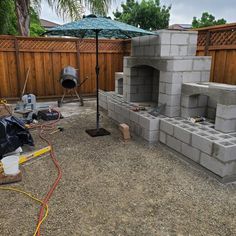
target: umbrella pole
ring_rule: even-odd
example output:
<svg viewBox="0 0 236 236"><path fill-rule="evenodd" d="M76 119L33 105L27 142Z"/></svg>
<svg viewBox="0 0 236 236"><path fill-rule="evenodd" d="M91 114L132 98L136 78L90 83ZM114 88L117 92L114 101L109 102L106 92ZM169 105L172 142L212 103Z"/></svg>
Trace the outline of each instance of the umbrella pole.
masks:
<svg viewBox="0 0 236 236"><path fill-rule="evenodd" d="M96 36L96 65L95 69L96 75L96 98L97 104L96 121L96 129L94 129L86 130L86 131L90 136L94 137L101 136L110 135L110 132L109 132L103 128L100 128L99 119L100 121L99 104L99 69L98 52L98 35L100 30L95 30Z"/></svg>
<svg viewBox="0 0 236 236"><path fill-rule="evenodd" d="M96 126L98 132L99 130L99 121L100 117L99 108L99 73L100 67L99 69L98 54L98 35L99 31L96 31L96 65L95 69L96 73L96 93L97 99L96 97L97 101L97 107L96 122Z"/></svg>

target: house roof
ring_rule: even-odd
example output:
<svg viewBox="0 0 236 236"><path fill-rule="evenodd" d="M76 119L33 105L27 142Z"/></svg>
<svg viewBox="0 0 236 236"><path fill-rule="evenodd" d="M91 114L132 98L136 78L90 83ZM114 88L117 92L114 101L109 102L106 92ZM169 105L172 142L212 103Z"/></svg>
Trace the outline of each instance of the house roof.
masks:
<svg viewBox="0 0 236 236"><path fill-rule="evenodd" d="M170 25L168 28L168 29L177 30L188 30L192 28L192 25L190 24L172 24L174 25Z"/></svg>
<svg viewBox="0 0 236 236"><path fill-rule="evenodd" d="M61 25L44 19L40 19L40 22L43 27L47 28L51 28Z"/></svg>

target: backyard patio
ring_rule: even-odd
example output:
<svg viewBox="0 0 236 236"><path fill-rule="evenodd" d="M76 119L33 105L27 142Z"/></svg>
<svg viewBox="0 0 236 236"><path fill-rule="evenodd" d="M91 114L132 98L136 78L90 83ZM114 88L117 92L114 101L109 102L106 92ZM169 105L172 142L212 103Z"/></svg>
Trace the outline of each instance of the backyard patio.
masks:
<svg viewBox="0 0 236 236"><path fill-rule="evenodd" d="M96 41L92 39L0 36L0 71L2 87L0 91L1 119L1 150L0 183L15 183L5 186L16 189L7 189L0 186L1 207L0 222L0 235L102 235L162 235L236 235L236 112L235 59L236 23L216 28L205 28L195 31L158 30L154 33L129 39L98 39L99 30L95 29ZM21 128L15 134L8 135L9 129L4 122L8 115L18 117ZM9 157L15 160L16 172L8 174L8 167L3 163ZM47 155L29 156L21 163L28 151L35 153L48 145ZM24 146L22 132L26 133L28 139L34 138L35 148ZM19 189L33 195L42 206L21 194L13 192ZM65 102L73 92L78 97L77 102ZM78 31L70 30L70 23L65 33L90 33L83 30ZM49 206L49 213L45 221L41 222L45 208ZM19 147L24 149L22 154L15 152ZM6 146L11 146L15 142L16 146L8 150ZM48 143L43 142L43 135L47 137ZM58 161L54 160L54 151ZM20 163L21 172L17 171Z"/></svg>
<svg viewBox="0 0 236 236"><path fill-rule="evenodd" d="M194 167L185 161L178 155L161 144L151 145L134 135L129 142L123 143L117 124L107 117L106 113L102 112L101 122L103 127L110 131L111 135L98 138L92 138L85 133L86 128L94 125L95 119L95 100L85 101L85 107L78 107L78 103L60 108L65 118L58 123L65 128L64 132L60 132L53 135L52 140L58 160L62 168L63 177L49 204L49 216L41 228L42 235L177 235L236 235L236 189L234 184L223 185L200 169ZM1 191L0 235L7 235L29 235L33 233L38 214L38 207L35 203L20 195ZM55 178L54 167L49 156L27 163L23 168L23 181L13 186L29 192L42 199ZM32 131L37 147L43 146L36 132Z"/></svg>

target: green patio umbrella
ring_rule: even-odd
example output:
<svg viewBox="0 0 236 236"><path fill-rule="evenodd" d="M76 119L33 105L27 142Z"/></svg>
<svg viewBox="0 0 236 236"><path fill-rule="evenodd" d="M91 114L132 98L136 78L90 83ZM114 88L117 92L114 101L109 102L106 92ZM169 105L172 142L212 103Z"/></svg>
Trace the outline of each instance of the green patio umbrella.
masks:
<svg viewBox="0 0 236 236"><path fill-rule="evenodd" d="M95 69L96 73L96 82L97 104L96 125L96 129L90 129L85 131L91 136L94 137L98 136L109 135L110 133L104 129L100 128L99 119L100 116L99 111L99 98L98 94L99 88L99 76L98 53L98 37L105 38L123 38L123 39L151 34L155 34L154 33L123 23L116 21L106 17L98 17L94 15L87 15L83 19L69 23L53 28L45 33L47 35L69 36L83 38L96 38L96 65Z"/></svg>

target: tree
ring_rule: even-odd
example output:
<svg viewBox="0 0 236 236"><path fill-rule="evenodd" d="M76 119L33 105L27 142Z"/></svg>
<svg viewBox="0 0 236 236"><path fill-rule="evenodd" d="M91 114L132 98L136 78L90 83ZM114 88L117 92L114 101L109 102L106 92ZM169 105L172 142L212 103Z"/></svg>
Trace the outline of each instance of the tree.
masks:
<svg viewBox="0 0 236 236"><path fill-rule="evenodd" d="M45 30L41 25L39 17L36 11L31 7L30 10L30 36L35 36L33 37L40 36L43 32L44 34Z"/></svg>
<svg viewBox="0 0 236 236"><path fill-rule="evenodd" d="M69 17L74 20L82 17L83 11L84 6L92 11L92 13L97 14L103 15L107 13L108 9L108 8L113 0L47 0L48 3L51 8L56 11L56 13L64 18ZM40 10L40 8L42 0L14 0L15 2L16 13L18 22L18 27L20 35L28 36L29 34L30 18L30 7L33 7L35 9Z"/></svg>
<svg viewBox="0 0 236 236"><path fill-rule="evenodd" d="M13 35L18 35L17 21L17 17L16 17L14 0L1 0L0 3L0 23L1 21L0 28L0 34ZM30 35L33 36L38 36L42 34L45 30L41 25L38 14L31 6L30 11L30 16L31 20L30 25Z"/></svg>
<svg viewBox="0 0 236 236"><path fill-rule="evenodd" d="M140 3L134 0L127 0L126 3L121 4L122 10L122 12L118 11L116 8L116 12L113 12L116 21L117 20L144 29L149 30L153 30L162 29L168 27L169 23L170 14L171 6L164 6L166 5L161 6L160 4L160 0L142 0Z"/></svg>
<svg viewBox="0 0 236 236"><path fill-rule="evenodd" d="M16 35L17 33L17 20L15 12L14 1L8 0L0 0L0 34L5 34Z"/></svg>
<svg viewBox="0 0 236 236"><path fill-rule="evenodd" d="M226 22L226 20L222 18L223 19L220 19L216 20L215 17L207 12L203 12L201 18L197 19L197 17L193 17L192 26L194 28L198 28L211 26L225 24Z"/></svg>

